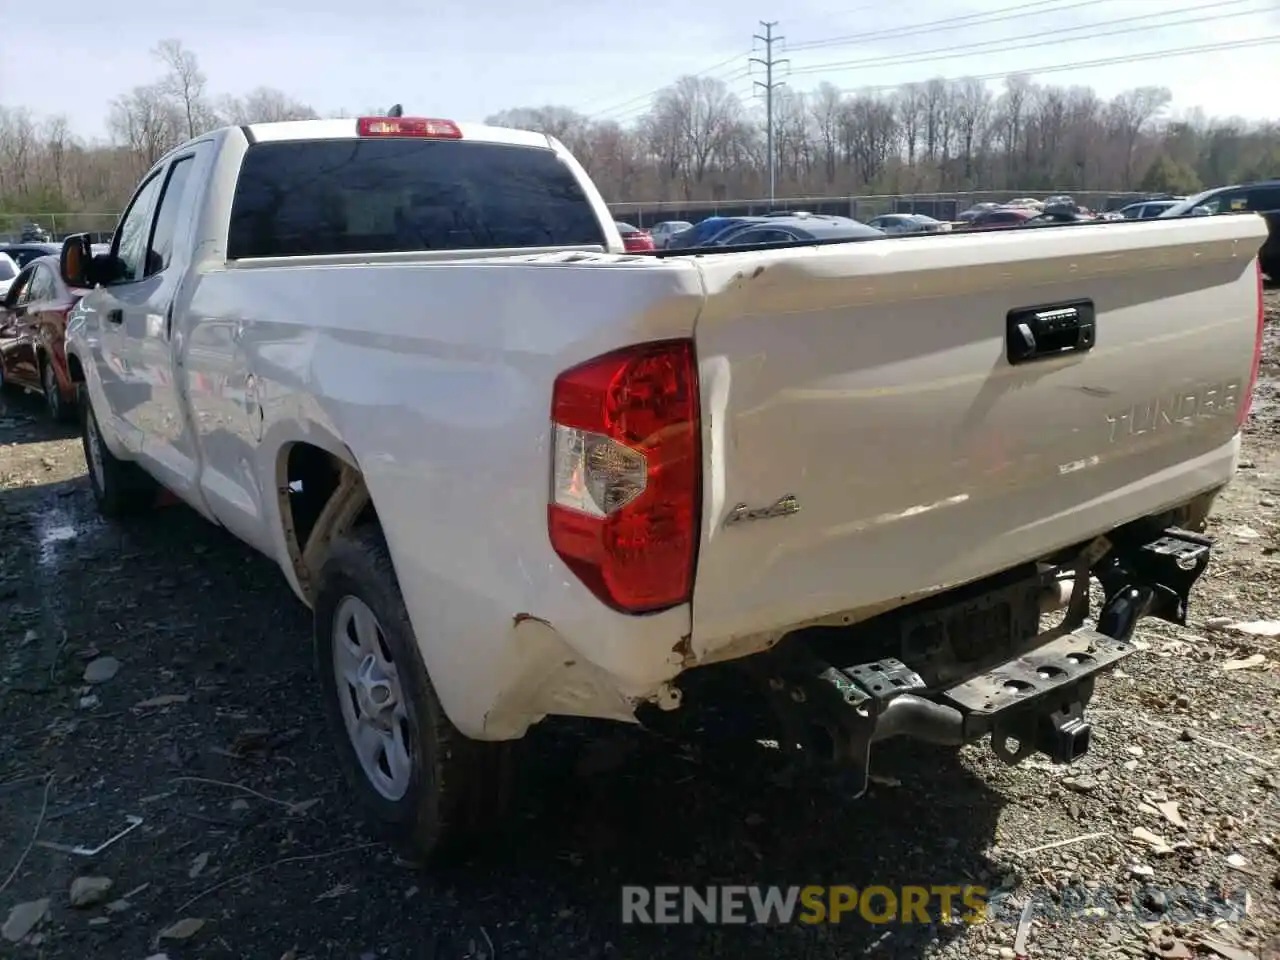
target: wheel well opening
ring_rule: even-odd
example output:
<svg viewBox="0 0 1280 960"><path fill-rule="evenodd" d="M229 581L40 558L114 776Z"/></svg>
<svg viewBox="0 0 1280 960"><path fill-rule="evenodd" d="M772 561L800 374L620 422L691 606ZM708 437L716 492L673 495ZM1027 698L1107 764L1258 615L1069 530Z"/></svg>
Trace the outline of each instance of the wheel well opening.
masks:
<svg viewBox="0 0 1280 960"><path fill-rule="evenodd" d="M339 485L341 470L341 463L324 449L299 442L291 447L288 454L286 470L286 482L289 509L292 517L294 534L300 546L306 544L325 505Z"/></svg>
<svg viewBox="0 0 1280 960"><path fill-rule="evenodd" d="M281 513L286 541L299 584L307 601L313 601L317 576L333 540L361 523L378 521L360 470L326 450L304 442L291 444L282 458L279 490Z"/></svg>

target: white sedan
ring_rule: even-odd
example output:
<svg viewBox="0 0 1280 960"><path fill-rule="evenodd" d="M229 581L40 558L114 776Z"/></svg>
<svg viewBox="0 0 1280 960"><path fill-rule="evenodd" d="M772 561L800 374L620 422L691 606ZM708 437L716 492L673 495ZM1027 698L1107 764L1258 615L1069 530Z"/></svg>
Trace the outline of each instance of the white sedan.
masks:
<svg viewBox="0 0 1280 960"><path fill-rule="evenodd" d="M896 213L882 215L869 221L868 224L890 235L951 232L951 224L920 214L903 214Z"/></svg>

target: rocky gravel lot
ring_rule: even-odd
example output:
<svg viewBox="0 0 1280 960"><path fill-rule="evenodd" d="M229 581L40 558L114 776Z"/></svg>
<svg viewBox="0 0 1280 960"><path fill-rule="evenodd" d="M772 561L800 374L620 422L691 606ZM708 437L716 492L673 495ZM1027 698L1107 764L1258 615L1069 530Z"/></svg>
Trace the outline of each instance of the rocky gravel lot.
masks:
<svg viewBox="0 0 1280 960"><path fill-rule="evenodd" d="M1070 769L1033 760L1005 767L982 745L955 754L924 748L880 753L871 794L849 803L829 785L796 780L752 742L738 743L714 714L680 742L610 725L546 724L528 740L515 817L485 855L428 875L369 840L340 785L317 701L306 617L274 567L178 506L124 526L95 518L77 438L46 423L33 400L6 395L0 404L0 955L38 958L436 958L679 958L1012 957L1023 907L1034 907L1021 946L1028 960L1119 958L1280 958L1280 293L1271 292L1266 364L1238 478L1219 503L1209 531L1219 539L1214 561L1195 593L1187 629L1146 621L1142 650L1099 686L1093 751ZM619 921L620 885L627 884L981 884L1000 891L993 922L979 924L625 928ZM134 823L130 832L93 856L70 851L102 843Z"/></svg>

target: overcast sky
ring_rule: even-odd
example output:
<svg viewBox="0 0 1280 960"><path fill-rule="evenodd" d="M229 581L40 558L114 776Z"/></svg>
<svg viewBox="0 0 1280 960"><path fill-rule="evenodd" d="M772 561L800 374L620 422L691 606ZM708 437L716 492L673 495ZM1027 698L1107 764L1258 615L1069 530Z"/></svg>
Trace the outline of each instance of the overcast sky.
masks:
<svg viewBox="0 0 1280 960"><path fill-rule="evenodd" d="M641 112L651 93L685 72L723 77L745 98L753 91L746 64L758 18L779 19L793 87L806 90L825 80L844 88L886 86L938 76L990 75L1274 36L1280 41L1280 0L1023 0L918 0L914 3L802 0L773 4L735 0L597 0L564 0L415 3L408 0L218 0L208 3L104 3L99 0L65 0L47 7L26 5L0 25L0 105L27 107L39 115L64 114L81 136L102 136L110 100L123 90L158 79L162 69L149 52L163 38L176 37L198 55L213 94L239 94L259 85L276 87L323 112L403 102L406 113L475 120L512 106L564 104L605 119L632 120ZM1280 76L1280 42L1264 46L1042 73L1044 82L1091 85L1105 96L1135 85L1167 85L1180 111L1199 106L1209 114L1280 118L1275 92ZM975 14L987 22L938 25L933 21Z"/></svg>

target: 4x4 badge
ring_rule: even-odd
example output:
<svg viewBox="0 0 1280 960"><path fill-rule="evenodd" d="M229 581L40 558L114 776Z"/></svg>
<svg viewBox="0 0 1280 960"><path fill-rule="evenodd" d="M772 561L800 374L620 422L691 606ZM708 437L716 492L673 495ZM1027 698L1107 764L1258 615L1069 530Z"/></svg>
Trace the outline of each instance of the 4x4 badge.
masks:
<svg viewBox="0 0 1280 960"><path fill-rule="evenodd" d="M770 506L751 509L746 503L739 503L728 514L723 525L726 527L744 522L788 516L798 513L800 509L798 498L794 495L789 494L782 497Z"/></svg>

